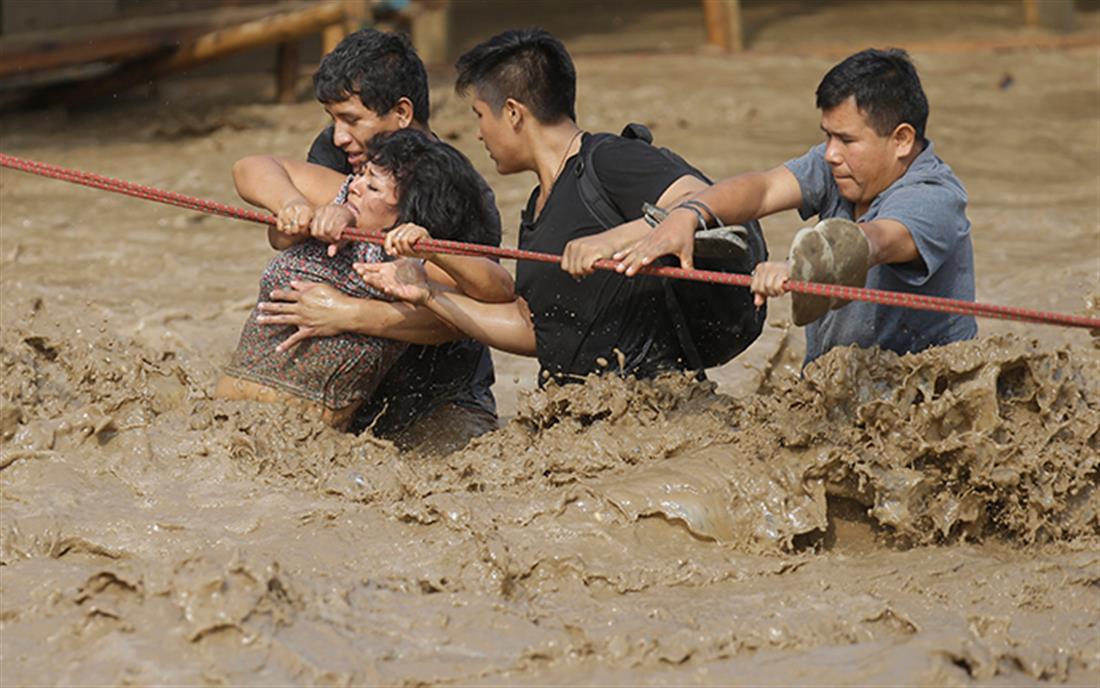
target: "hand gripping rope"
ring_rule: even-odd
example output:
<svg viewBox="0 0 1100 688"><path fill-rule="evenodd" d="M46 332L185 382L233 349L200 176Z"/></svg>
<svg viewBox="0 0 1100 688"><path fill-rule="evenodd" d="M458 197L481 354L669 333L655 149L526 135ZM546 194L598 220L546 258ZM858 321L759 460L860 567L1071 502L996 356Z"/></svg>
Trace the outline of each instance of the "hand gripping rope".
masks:
<svg viewBox="0 0 1100 688"><path fill-rule="evenodd" d="M787 281L787 291L822 296L827 296L930 311L1100 330L1100 318L959 300L900 292L799 281ZM171 205L191 210L269 225L275 225L275 217L269 214L193 197L182 194L0 153L0 166ZM417 244L427 250L457 255L491 257L552 263L560 263L562 256L519 249L486 246L445 240L429 239ZM639 274L748 287L752 279L749 275L659 266L648 266L639 270ZM345 231L344 237L379 244L384 243L384 233ZM594 263L597 269L616 271L617 263L610 260L601 260Z"/></svg>

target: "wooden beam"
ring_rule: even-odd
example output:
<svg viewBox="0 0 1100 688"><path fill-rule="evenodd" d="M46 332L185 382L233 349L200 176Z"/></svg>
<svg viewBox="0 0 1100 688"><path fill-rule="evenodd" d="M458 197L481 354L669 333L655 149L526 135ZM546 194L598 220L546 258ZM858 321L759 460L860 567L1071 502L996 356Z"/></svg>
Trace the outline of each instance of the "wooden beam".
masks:
<svg viewBox="0 0 1100 688"><path fill-rule="evenodd" d="M1025 16L1025 24L1030 27L1037 27L1039 24L1039 17L1038 0L1023 0Z"/></svg>
<svg viewBox="0 0 1100 688"><path fill-rule="evenodd" d="M412 18L412 38L416 51L426 65L437 65L445 63L449 57L450 0L423 0Z"/></svg>
<svg viewBox="0 0 1100 688"><path fill-rule="evenodd" d="M707 40L708 44L717 46L730 53L736 53L744 51L743 29L742 25L740 0L702 0Z"/></svg>
<svg viewBox="0 0 1100 688"><path fill-rule="evenodd" d="M339 23L335 23L325 28L322 33L322 56L332 52L337 46L348 34L345 24Z"/></svg>
<svg viewBox="0 0 1100 688"><path fill-rule="evenodd" d="M263 45L317 33L327 26L344 21L343 6L338 2L324 2L308 8L273 15L209 33L182 47L169 58L157 61L152 67L161 71L168 71L197 64L209 60Z"/></svg>
<svg viewBox="0 0 1100 688"><path fill-rule="evenodd" d="M276 102L283 104L291 104L297 101L298 64L298 44L295 40L278 43L276 61Z"/></svg>
<svg viewBox="0 0 1100 688"><path fill-rule="evenodd" d="M343 0L344 11L345 15L345 25L348 33L353 33L363 27L369 15L368 6L369 0Z"/></svg>
<svg viewBox="0 0 1100 688"><path fill-rule="evenodd" d="M118 61L146 57L153 53L172 50L180 41L192 40L203 33L202 29L190 27L186 29L160 28L98 37L94 40L66 40L62 38L53 38L28 41L0 41L0 52L4 56L0 63L0 78L19 76L98 61Z"/></svg>
<svg viewBox="0 0 1100 688"><path fill-rule="evenodd" d="M734 53L743 52L745 47L744 43L742 18L740 0L725 0L726 27L725 38L726 39L725 46L727 52Z"/></svg>
<svg viewBox="0 0 1100 688"><path fill-rule="evenodd" d="M159 76L248 49L271 43L285 43L303 36L317 33L327 26L345 21L342 3L334 0L297 10L276 14L206 33L183 45L169 55L126 63L114 72L101 78L74 85L69 85L45 94L44 103L79 102L128 88L139 83L147 82Z"/></svg>
<svg viewBox="0 0 1100 688"><path fill-rule="evenodd" d="M345 18L343 22L326 27L322 34L322 56L332 52L345 37L363 28L367 15L367 0L342 0Z"/></svg>
<svg viewBox="0 0 1100 688"><path fill-rule="evenodd" d="M725 16L725 10L722 4L722 0L702 0L707 44L725 49L726 43L725 35L727 28Z"/></svg>

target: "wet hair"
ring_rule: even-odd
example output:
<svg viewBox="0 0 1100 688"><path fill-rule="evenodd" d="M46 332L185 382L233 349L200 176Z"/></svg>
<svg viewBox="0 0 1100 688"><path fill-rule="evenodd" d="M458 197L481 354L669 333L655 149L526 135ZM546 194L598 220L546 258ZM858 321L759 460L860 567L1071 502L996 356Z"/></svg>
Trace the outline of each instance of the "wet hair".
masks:
<svg viewBox="0 0 1100 688"><path fill-rule="evenodd" d="M374 136L367 144L367 161L393 175L398 199L398 223L411 222L425 227L434 238L460 240L484 244L493 244L493 222L479 175L465 156L449 145L432 139L418 130L405 129Z"/></svg>
<svg viewBox="0 0 1100 688"><path fill-rule="evenodd" d="M380 32L373 29L362 29L344 38L333 51L324 56L313 78L315 97L322 103L334 103L343 101L357 94L364 106L380 116L389 113L401 98L405 97L412 103L414 120L427 127L430 111L427 73L423 63L405 35Z"/></svg>
<svg viewBox="0 0 1100 688"><path fill-rule="evenodd" d="M476 46L461 56L456 64L457 73L456 92L464 95L472 86L478 96L489 104L495 114L499 113L506 99L511 98L525 105L539 122L552 125L566 118L575 121L576 71L572 60L561 41L542 29L508 30Z"/></svg>
<svg viewBox="0 0 1100 688"><path fill-rule="evenodd" d="M860 110L864 113L873 129L881 136L887 136L901 123L908 123L915 129L917 141L923 141L929 110L928 102L916 70L905 50L897 49L881 50L868 49L850 56L832 68L823 78L816 91L816 106L823 111L837 106L853 95Z"/></svg>

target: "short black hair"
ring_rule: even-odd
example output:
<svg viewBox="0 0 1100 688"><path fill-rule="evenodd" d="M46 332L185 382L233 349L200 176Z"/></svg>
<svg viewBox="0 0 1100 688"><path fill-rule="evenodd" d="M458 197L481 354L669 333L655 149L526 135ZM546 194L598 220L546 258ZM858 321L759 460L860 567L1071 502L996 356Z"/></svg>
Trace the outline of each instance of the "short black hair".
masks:
<svg viewBox="0 0 1100 688"><path fill-rule="evenodd" d="M893 48L888 50L868 49L850 56L832 68L823 78L816 91L816 106L823 111L835 107L853 95L859 110L865 113L873 129L881 136L888 136L899 124L908 123L915 129L918 141L924 141L929 105L916 70L905 50Z"/></svg>
<svg viewBox="0 0 1100 688"><path fill-rule="evenodd" d="M461 56L456 64L457 73L456 91L462 95L472 87L487 104L498 114L506 99L511 98L524 104L539 122L547 124L557 123L566 117L575 122L576 72L572 59L561 41L543 29L522 29L505 31L476 46Z"/></svg>
<svg viewBox="0 0 1100 688"><path fill-rule="evenodd" d="M324 56L313 78L315 97L322 103L333 103L345 100L357 94L364 106L380 116L389 113L403 96L412 103L414 120L427 127L430 114L428 79L424 65L406 35L380 32L373 29L363 29L346 36L332 52Z"/></svg>
<svg viewBox="0 0 1100 688"><path fill-rule="evenodd" d="M434 238L454 239L483 244L492 244L494 224L488 204L487 195L479 182L480 178L467 158L448 144L440 142L417 130L403 129L374 136L367 144L367 161L394 175L398 200L398 223L411 222L425 227Z"/></svg>

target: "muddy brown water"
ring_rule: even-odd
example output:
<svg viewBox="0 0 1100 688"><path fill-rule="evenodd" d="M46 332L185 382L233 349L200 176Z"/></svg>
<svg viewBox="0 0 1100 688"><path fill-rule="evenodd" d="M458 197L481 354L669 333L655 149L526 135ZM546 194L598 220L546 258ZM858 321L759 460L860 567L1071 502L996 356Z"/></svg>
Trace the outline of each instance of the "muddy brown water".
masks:
<svg viewBox="0 0 1100 688"><path fill-rule="evenodd" d="M531 362L497 357L503 428L440 460L400 454L385 442L337 433L286 408L215 401L209 397L253 300L268 250L257 228L3 170L0 180L0 400L0 660L3 685L52 684L777 684L1096 684L1100 674L1100 353L1085 331L981 321L981 339L910 357L841 349L797 377L802 342L781 300L772 306L767 332L751 350L700 385L677 377L646 383L605 379L536 393ZM933 106L929 134L970 191L980 300L1083 313L1100 292L1100 51L1088 50L916 56ZM830 60L804 57L722 58L682 56L580 58L580 123L590 130L615 129L634 118L715 177L768 165L799 154L819 138L810 94ZM163 87L164 106L132 104L77 117L55 112L5 119L2 150L236 204L227 170L234 159L255 151L300 155L324 118L314 104L279 107L239 103L224 81ZM467 152L495 187L511 243L530 180L497 177L473 135L472 117L442 84L435 94L435 129ZM764 223L774 253L782 253L800 222L791 213Z"/></svg>

